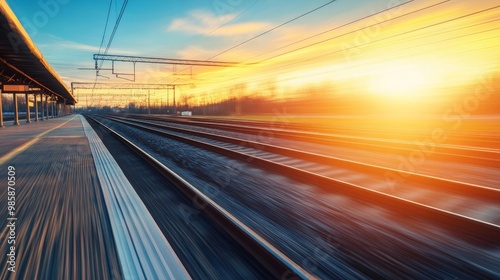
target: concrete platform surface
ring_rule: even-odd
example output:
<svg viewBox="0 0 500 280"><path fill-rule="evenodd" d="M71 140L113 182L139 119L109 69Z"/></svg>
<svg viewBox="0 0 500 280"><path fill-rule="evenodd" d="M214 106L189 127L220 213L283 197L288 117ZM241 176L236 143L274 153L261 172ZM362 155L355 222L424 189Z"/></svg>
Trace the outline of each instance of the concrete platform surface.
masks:
<svg viewBox="0 0 500 280"><path fill-rule="evenodd" d="M74 115L18 126L0 128L0 235L0 279L190 279L189 275L145 206L101 140L82 115Z"/></svg>
<svg viewBox="0 0 500 280"><path fill-rule="evenodd" d="M4 237L0 241L0 279L122 279L122 274L106 207L97 177L92 155L79 116L67 116L42 122L2 128L0 134L0 236ZM10 213L8 206L9 201L15 201L14 210ZM15 252L15 258L7 255ZM8 185L13 185L14 189L9 189ZM14 186L10 181L16 182ZM7 262L14 259L13 263Z"/></svg>
<svg viewBox="0 0 500 280"><path fill-rule="evenodd" d="M67 133L72 133L71 128L81 130L81 136L84 136L82 127L78 117L75 115L70 115L64 117L29 123L23 123L19 126L7 125L6 123L5 127L0 128L0 165L1 163L2 157L18 148L32 140L37 141L47 133L64 125L73 120L73 123L65 126L63 131Z"/></svg>

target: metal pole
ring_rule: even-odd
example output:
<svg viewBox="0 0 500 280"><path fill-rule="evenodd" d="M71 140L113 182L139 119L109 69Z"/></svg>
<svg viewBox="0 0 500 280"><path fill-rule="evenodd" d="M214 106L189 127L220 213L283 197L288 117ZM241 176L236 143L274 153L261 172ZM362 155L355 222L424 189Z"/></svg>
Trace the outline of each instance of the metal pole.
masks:
<svg viewBox="0 0 500 280"><path fill-rule="evenodd" d="M175 85L173 88L173 114L175 115L177 114L176 109L176 105L175 90Z"/></svg>
<svg viewBox="0 0 500 280"><path fill-rule="evenodd" d="M38 122L39 121L38 112L38 105L37 96L38 95L34 94L34 100L35 116L35 122Z"/></svg>
<svg viewBox="0 0 500 280"><path fill-rule="evenodd" d="M0 90L0 128L3 127L4 127L3 117L2 102L2 94L3 96L1 89Z"/></svg>
<svg viewBox="0 0 500 280"><path fill-rule="evenodd" d="M55 104L54 103L53 96L51 96L51 108L52 118L55 118L54 111Z"/></svg>
<svg viewBox="0 0 500 280"><path fill-rule="evenodd" d="M45 112L44 107L43 97L43 93L40 93L40 103L41 115L41 119L39 120L44 121L44 116Z"/></svg>
<svg viewBox="0 0 500 280"><path fill-rule="evenodd" d="M148 88L148 114L152 113L150 111L150 91Z"/></svg>
<svg viewBox="0 0 500 280"><path fill-rule="evenodd" d="M28 93L25 93L26 105L26 123L31 123L30 113L30 109L29 102Z"/></svg>
<svg viewBox="0 0 500 280"><path fill-rule="evenodd" d="M14 102L14 125L20 125L18 115L18 101L17 96L14 92L13 96Z"/></svg>
<svg viewBox="0 0 500 280"><path fill-rule="evenodd" d="M45 102L46 116L47 121L49 118L49 107L48 100L49 96L47 94L45 97Z"/></svg>

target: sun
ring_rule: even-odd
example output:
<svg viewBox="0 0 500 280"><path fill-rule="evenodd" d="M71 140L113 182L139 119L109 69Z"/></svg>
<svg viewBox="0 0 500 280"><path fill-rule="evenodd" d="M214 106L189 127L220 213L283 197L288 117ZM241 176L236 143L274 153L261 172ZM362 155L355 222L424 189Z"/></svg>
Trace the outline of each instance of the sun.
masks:
<svg viewBox="0 0 500 280"><path fill-rule="evenodd" d="M394 97L414 97L423 94L432 83L433 78L428 69L421 67L417 64L413 65L400 64L400 65L385 66L376 73L373 74L370 79L369 90L374 93Z"/></svg>

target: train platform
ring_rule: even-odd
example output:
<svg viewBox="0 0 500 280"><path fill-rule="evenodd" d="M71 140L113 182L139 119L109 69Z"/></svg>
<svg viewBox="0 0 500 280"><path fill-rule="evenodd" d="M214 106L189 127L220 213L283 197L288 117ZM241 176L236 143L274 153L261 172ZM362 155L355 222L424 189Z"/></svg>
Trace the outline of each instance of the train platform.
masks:
<svg viewBox="0 0 500 280"><path fill-rule="evenodd" d="M0 279L188 279L189 276L146 208L109 152L83 116L71 115L39 122L0 128L0 217L1 225L0 254Z"/></svg>

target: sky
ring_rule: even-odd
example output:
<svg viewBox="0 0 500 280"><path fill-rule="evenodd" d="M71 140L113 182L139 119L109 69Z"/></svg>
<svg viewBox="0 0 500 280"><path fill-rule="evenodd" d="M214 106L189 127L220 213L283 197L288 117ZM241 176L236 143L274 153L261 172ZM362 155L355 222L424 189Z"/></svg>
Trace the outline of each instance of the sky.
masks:
<svg viewBox="0 0 500 280"><path fill-rule="evenodd" d="M256 33L323 4L329 1L275 1L265 0L249 1L239 0L195 1L191 0L183 1L134 0L129 1L111 46L109 53L113 54L192 59L205 59L225 48ZM87 1L67 0L56 0L38 1L36 5L29 1L9 0L8 3L46 59L66 81L92 80L93 73L76 72L77 67L94 67L92 55L98 52L103 34L110 1L94 0ZM116 0L111 4L111 11L104 46L107 42L124 1ZM301 24L312 25L316 23L328 21L328 14L334 12L337 7L331 6L317 14L323 19L309 18ZM238 15L241 17L221 29L215 30ZM235 58L236 55L229 54L218 59ZM283 3L286 3L286 11L283 11Z"/></svg>
<svg viewBox="0 0 500 280"><path fill-rule="evenodd" d="M142 64L136 66L136 82L155 83L177 83L189 85L183 91L195 96L217 94L219 99L229 98L237 84L252 92L267 92L276 87L281 95L294 89L316 84L335 84L336 94L356 90L396 98L404 91L406 96L413 96L439 88L472 81L497 67L500 19L499 3L495 0L470 1L462 0L313 0L187 0L183 1L131 0L127 5L108 54L172 58L228 61L246 63L235 68L196 67L190 68L181 66ZM104 49L125 0L106 1L102 0L42 0L35 2L8 0L9 5L44 56L68 86L72 82L96 82L95 71L77 69L95 67L92 55L99 52L109 10L109 20L104 38ZM103 69L97 82L124 82ZM133 72L131 64L116 63L118 72Z"/></svg>

